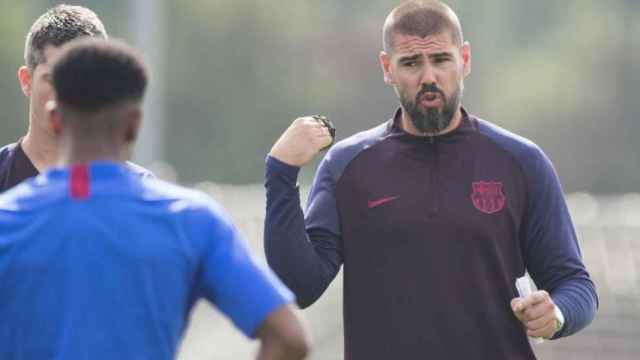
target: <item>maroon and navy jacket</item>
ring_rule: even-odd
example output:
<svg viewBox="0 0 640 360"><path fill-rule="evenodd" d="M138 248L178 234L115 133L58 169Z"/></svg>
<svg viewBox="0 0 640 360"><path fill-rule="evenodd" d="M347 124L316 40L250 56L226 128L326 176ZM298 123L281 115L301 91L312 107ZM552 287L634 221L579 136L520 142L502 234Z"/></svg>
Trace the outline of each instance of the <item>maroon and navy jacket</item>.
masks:
<svg viewBox="0 0 640 360"><path fill-rule="evenodd" d="M571 335L589 324L594 317L598 304L595 288L583 264L575 232L555 170L546 155L533 143L463 111L462 123L453 132L433 137L414 136L400 129L400 113L384 124L341 141L330 150L319 165L307 204L306 217L302 212L296 183L298 170L268 156L266 173L267 209L265 228L265 250L269 264L297 296L300 305L305 308L319 298L344 264L344 312L345 358L353 360L426 359L535 359L522 324L512 314L509 301L518 295L514 283L527 270L540 288L548 291L565 317L565 325L556 337Z"/></svg>

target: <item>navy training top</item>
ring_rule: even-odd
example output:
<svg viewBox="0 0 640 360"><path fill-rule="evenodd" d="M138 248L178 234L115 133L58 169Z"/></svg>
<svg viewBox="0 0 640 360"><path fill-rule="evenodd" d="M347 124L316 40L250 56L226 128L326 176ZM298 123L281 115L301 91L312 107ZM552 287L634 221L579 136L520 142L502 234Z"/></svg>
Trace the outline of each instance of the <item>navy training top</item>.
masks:
<svg viewBox="0 0 640 360"><path fill-rule="evenodd" d="M510 300L518 295L513 282L527 270L540 288L548 291L565 317L565 325L556 337L571 335L589 324L595 314L598 304L595 288L583 264L574 229L557 175L549 160L535 144L463 111L462 123L453 132L433 137L412 136L401 129L399 110L393 119L373 129L359 133L336 144L326 155L319 166L309 197L305 217L302 212L296 183L298 169L268 156L266 172L267 208L265 227L265 250L269 264L297 296L300 306L309 306L320 296L344 263L344 324L345 359L534 359L524 328L511 311Z"/></svg>
<svg viewBox="0 0 640 360"><path fill-rule="evenodd" d="M152 178L143 178L122 163L99 162L92 165L53 169L23 183L0 195L0 329L0 360L60 359L144 359L165 360L174 359L192 307L197 299L205 298L227 316L246 336L253 337L258 327L270 313L293 300L292 294L267 267L260 264L251 256L245 242L219 206L206 195Z"/></svg>

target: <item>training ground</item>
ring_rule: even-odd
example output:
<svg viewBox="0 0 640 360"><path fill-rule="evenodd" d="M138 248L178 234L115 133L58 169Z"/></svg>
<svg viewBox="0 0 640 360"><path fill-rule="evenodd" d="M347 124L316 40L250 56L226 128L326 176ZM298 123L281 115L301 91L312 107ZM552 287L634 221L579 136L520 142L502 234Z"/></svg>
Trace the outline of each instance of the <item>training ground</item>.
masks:
<svg viewBox="0 0 640 360"><path fill-rule="evenodd" d="M600 298L600 308L593 323L584 331L570 338L534 345L534 350L540 360L593 360L597 359L620 360L638 360L640 356L640 193L616 196L593 196L586 194L570 194L568 201L576 226L585 263L596 284ZM179 360L228 360L251 359L256 350L256 343L249 341L233 328L232 324L206 303L200 302L192 313L191 322L181 348ZM343 351L342 338L342 277L340 273L319 301L303 312L309 327L313 333L314 347L313 360L341 360ZM200 184L199 188L208 192L228 209L242 233L247 237L254 252L263 260L262 236L264 213L264 192L262 186L223 186L211 184ZM302 194L307 195L307 189L302 189Z"/></svg>

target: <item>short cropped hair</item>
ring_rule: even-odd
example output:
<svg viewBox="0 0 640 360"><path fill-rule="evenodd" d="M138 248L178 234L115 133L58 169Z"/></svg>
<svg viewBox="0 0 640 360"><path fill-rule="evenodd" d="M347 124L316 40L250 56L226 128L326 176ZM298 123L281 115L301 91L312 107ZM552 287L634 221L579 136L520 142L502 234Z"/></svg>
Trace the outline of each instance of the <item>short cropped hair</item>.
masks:
<svg viewBox="0 0 640 360"><path fill-rule="evenodd" d="M419 0L411 0L403 3L394 9L388 16L383 27L383 48L385 52L391 54L394 48L394 36L397 34L418 36L423 38L429 36L437 35L448 31L454 44L458 46L462 46L463 40L462 29L458 17L450 7L439 1Z"/></svg>
<svg viewBox="0 0 640 360"><path fill-rule="evenodd" d="M108 37L107 33L103 24L96 14L87 7L66 5L62 4L52 8L38 18L33 24L26 38L24 58L28 67L32 70L38 65L46 62L44 51L47 46L51 46L58 47L71 40L84 36L92 36L104 38Z"/></svg>
<svg viewBox="0 0 640 360"><path fill-rule="evenodd" d="M70 42L62 47L59 54L52 62L52 80L58 103L64 108L88 113L97 112L106 108L128 102L141 102L145 92L148 80L148 74L146 66L137 51L122 41L93 38L81 38Z"/></svg>

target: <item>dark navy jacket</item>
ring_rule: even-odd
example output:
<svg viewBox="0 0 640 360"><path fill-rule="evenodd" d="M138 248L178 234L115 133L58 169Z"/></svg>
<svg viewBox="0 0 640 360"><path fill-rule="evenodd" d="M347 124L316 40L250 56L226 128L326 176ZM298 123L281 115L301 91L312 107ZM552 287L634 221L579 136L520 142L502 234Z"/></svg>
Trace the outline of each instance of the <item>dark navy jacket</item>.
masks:
<svg viewBox="0 0 640 360"><path fill-rule="evenodd" d="M19 142L15 143L9 144L0 149L0 193L1 193L11 188L26 179L38 175L38 171L24 152Z"/></svg>
<svg viewBox="0 0 640 360"><path fill-rule="evenodd" d="M437 137L417 137L404 132L399 125L399 116L373 129L355 135L334 145L320 164L310 194L305 218L301 209L296 185L298 169L268 157L266 170L267 212L265 228L265 250L270 265L295 293L301 306L309 306L320 296L344 263L344 310L345 358L353 360L400 359L534 359L524 328L510 310L510 300L518 295L513 282L527 270L540 288L548 291L564 315L565 324L558 337L572 334L589 324L597 310L597 297L594 286L583 264L573 225L568 212L558 178L549 160L535 144L464 112L461 124L455 131Z"/></svg>

